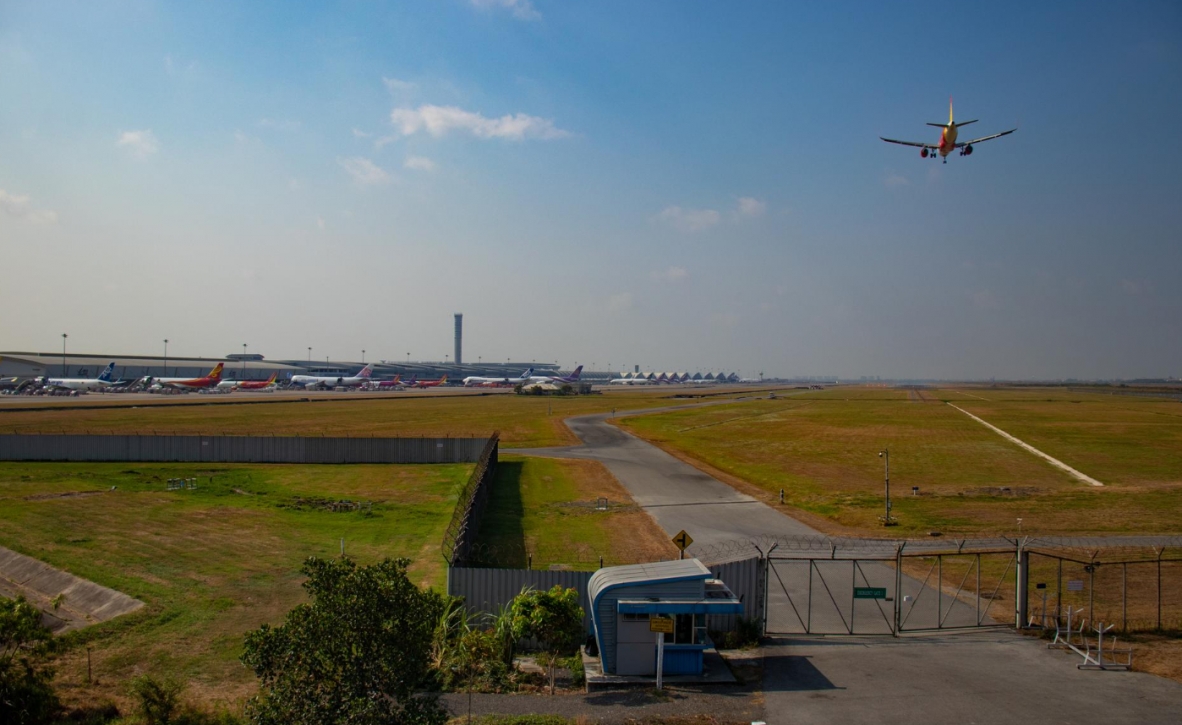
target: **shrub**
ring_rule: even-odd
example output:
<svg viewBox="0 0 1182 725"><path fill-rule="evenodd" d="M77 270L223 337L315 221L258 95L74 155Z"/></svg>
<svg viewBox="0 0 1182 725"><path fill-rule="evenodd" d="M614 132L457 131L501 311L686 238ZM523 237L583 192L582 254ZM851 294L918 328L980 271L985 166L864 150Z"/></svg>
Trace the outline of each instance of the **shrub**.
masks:
<svg viewBox="0 0 1182 725"><path fill-rule="evenodd" d="M180 697L184 689L183 683L170 678L159 679L149 675L143 675L133 679L130 684L131 692L136 701L140 713L147 725L167 725L173 721L180 705Z"/></svg>
<svg viewBox="0 0 1182 725"><path fill-rule="evenodd" d="M47 720L60 709L60 704L52 687L53 671L45 662L52 649L50 634L41 624L41 612L22 597L10 599L0 597L0 722L15 725L31 724Z"/></svg>

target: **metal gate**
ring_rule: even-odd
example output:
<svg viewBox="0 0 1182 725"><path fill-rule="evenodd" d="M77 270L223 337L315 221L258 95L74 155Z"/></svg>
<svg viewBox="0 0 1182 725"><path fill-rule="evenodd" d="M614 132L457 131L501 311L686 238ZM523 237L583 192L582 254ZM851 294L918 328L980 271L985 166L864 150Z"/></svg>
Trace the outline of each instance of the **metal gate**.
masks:
<svg viewBox="0 0 1182 725"><path fill-rule="evenodd" d="M829 556L818 556L815 552L769 551L766 561L765 631L773 634L879 635L1011 625L1014 620L1014 599L1017 583L1017 548L998 548L995 540L991 546L973 545L966 541L945 543L924 542L908 551L909 542L830 541Z"/></svg>

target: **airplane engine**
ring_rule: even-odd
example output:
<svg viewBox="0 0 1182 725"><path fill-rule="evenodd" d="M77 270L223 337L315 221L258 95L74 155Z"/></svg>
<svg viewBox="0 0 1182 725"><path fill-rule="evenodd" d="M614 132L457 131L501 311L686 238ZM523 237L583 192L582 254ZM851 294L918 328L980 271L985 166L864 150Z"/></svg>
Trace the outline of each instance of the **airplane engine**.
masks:
<svg viewBox="0 0 1182 725"><path fill-rule="evenodd" d="M929 156L928 149L924 148L922 149L921 150L921 154L920 154L922 158L926 158Z"/></svg>
<svg viewBox="0 0 1182 725"><path fill-rule="evenodd" d="M973 151L973 147L971 145L967 145L964 149L964 155L966 156L971 155Z"/></svg>

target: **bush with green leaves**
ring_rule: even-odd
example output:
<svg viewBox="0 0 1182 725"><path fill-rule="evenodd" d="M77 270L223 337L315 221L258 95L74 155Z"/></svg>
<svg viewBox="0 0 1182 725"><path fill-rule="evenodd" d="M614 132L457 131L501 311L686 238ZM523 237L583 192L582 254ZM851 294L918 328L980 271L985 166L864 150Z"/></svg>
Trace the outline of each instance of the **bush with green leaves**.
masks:
<svg viewBox="0 0 1182 725"><path fill-rule="evenodd" d="M173 722L180 708L180 698L184 688L184 684L172 678L157 678L150 675L142 675L131 680L130 685L131 692L136 701L140 713L147 725L168 725Z"/></svg>
<svg viewBox="0 0 1182 725"><path fill-rule="evenodd" d="M512 658L505 659L505 644L495 625L485 630L477 626L481 616L467 614L461 598L449 598L435 628L431 664L441 688L449 690L475 690L483 692L497 692L509 689L512 684Z"/></svg>
<svg viewBox="0 0 1182 725"><path fill-rule="evenodd" d="M61 707L52 686L53 670L46 662L53 645L49 631L42 626L40 610L21 597L14 599L0 597L0 722L13 725L24 725L42 722L53 716Z"/></svg>
<svg viewBox="0 0 1182 725"><path fill-rule="evenodd" d="M532 637L541 643L547 654L545 661L548 667L551 695L554 691L555 667L560 656L574 653L586 635L583 625L583 610L579 603L579 594L577 590L556 585L549 590L526 590L513 599L512 606L515 632L519 633L519 637Z"/></svg>
<svg viewBox="0 0 1182 725"><path fill-rule="evenodd" d="M448 715L434 696L422 694L429 680L434 630L444 609L444 598L432 591L419 589L407 576L408 559L388 560L362 567L346 557L335 559L308 558L302 569L311 601L290 610L282 626L264 626L247 634L242 660L261 680L261 692L247 703L247 718L257 725L318 725L322 723L346 723L350 725L406 724L443 725Z"/></svg>

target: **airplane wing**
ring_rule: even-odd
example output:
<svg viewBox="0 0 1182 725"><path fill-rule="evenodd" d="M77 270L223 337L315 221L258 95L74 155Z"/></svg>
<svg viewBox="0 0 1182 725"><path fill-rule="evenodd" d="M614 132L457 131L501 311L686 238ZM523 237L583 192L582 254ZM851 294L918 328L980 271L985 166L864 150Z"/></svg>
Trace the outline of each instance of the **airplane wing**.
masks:
<svg viewBox="0 0 1182 725"><path fill-rule="evenodd" d="M956 145L957 148L961 148L967 145L970 145L1004 136L1012 133L1017 130L1016 128L1010 130L984 137L979 138L964 142L958 142Z"/></svg>
<svg viewBox="0 0 1182 725"><path fill-rule="evenodd" d="M905 141L890 139L881 136L880 139L886 142L897 144L930 149L938 149L939 145L926 143Z"/></svg>

